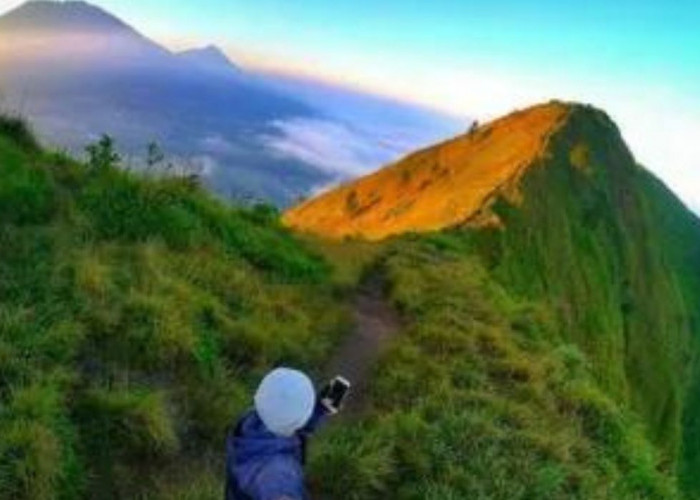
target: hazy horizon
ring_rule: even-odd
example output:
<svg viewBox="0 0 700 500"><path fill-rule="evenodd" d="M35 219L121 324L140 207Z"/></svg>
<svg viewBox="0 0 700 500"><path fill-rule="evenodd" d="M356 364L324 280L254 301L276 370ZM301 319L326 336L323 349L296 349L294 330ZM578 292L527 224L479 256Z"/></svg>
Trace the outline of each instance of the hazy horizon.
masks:
<svg viewBox="0 0 700 500"><path fill-rule="evenodd" d="M488 120L514 109L555 98L590 103L606 110L619 125L639 162L658 174L694 209L700 212L700 100L700 35L693 27L700 24L700 6L684 1L669 5L659 1L619 2L612 5L600 0L576 6L545 0L535 7L524 2L466 5L455 0L440 0L428 6L414 2L386 1L380 5L366 1L324 3L319 0L304 0L291 4L276 0L255 2L214 0L174 6L162 0L96 0L92 2L119 17L145 35L176 51L216 43L238 64L254 70L311 78L460 116ZM0 0L0 14L24 2Z"/></svg>

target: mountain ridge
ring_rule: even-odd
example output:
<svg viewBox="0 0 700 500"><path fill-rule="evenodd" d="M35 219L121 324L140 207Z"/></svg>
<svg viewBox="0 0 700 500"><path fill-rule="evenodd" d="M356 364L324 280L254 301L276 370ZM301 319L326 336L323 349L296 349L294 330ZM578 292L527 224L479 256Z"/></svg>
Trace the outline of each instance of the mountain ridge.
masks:
<svg viewBox="0 0 700 500"><path fill-rule="evenodd" d="M398 313L397 334L374 367L370 392L362 397L366 414L343 420L318 436L310 455L309 484L313 497L378 499L461 498L675 500L699 491L700 373L700 224L661 182L635 163L613 123L601 112L581 107L564 121L518 181L517 196L497 196L488 207L501 224L402 235L381 243L304 239L280 226L278 214L268 207L231 207L205 193L187 177L144 176L96 156L85 165L41 148L21 121L0 118L0 247L0 291L5 299L0 308L0 470L0 498L89 498L106 493L121 498L218 498L221 493L222 436L234 417L246 409L259 376L280 360L319 374L351 323L349 299L369 283L377 295L371 315L380 303Z"/></svg>
<svg viewBox="0 0 700 500"><path fill-rule="evenodd" d="M316 116L317 112L293 96L272 90L250 78L238 77L232 71L203 71L198 64L177 55L105 11L86 3L41 2L24 4L0 17L0 84L4 108L11 112L16 108L34 124L43 142L78 152L104 132L113 137L121 152L141 164L147 142L157 142L178 168L202 171L209 187L227 197L249 197L273 199L279 202L298 196L297 191L327 177L311 166L278 157L259 144L265 134L271 134L271 121ZM58 24L66 29L43 29Z"/></svg>
<svg viewBox="0 0 700 500"><path fill-rule="evenodd" d="M211 44L203 47L190 49L175 53L178 57L198 66L203 69L214 71L218 71L222 70L231 72L231 74L240 74L244 71L229 58L218 46Z"/></svg>
<svg viewBox="0 0 700 500"><path fill-rule="evenodd" d="M113 27L115 16L87 3L43 2L26 4L0 15L0 107L5 113L20 114L32 122L43 143L64 148L78 155L103 132L113 137L121 153L133 158L138 167L145 164L146 143L157 142L177 168L201 171L209 188L226 198L267 200L285 207L316 186L348 178L350 168L365 170L386 162L414 148L453 134L463 126L454 118L427 112L411 104L387 102L360 91L343 90L335 85L310 80L302 85L287 85L284 78L247 68L243 71L229 65L219 49L205 48L181 56L121 19ZM54 17L72 18L75 11L88 12L56 32L38 28L55 23ZM96 27L108 25L103 31L83 27L96 17ZM333 147L337 140L350 142L352 147Z"/></svg>
<svg viewBox="0 0 700 500"><path fill-rule="evenodd" d="M135 34L136 30L120 19L99 7L84 1L72 1L62 2L46 0L32 0L4 13L0 17L0 29L22 30L71 31L78 29L84 32L103 31L130 33Z"/></svg>
<svg viewBox="0 0 700 500"><path fill-rule="evenodd" d="M540 155L546 154L549 139L580 105L553 101L513 113L471 130L465 134L414 153L374 173L343 185L288 210L284 215L284 221L292 228L334 238L358 236L372 240L378 240L405 232L438 230L463 224L480 225L500 224L487 209L498 195L517 199L517 185L519 180Z"/></svg>
<svg viewBox="0 0 700 500"><path fill-rule="evenodd" d="M596 396L583 404L555 403L556 412L567 420L567 427L577 429L576 419L582 418L581 432L602 445L602 455L619 464L619 475L601 493L583 492L575 476L563 474L558 494L534 494L532 498L676 498L676 493L643 487L632 494L616 488L627 482L636 490L644 466L667 475L682 490L681 498L695 498L700 487L697 471L700 464L700 313L700 220L656 177L636 161L617 126L605 112L583 104L566 104L566 120L550 123L542 155L519 149L510 157L512 172L520 172L515 186L489 185L490 198L484 197L481 209L468 214L457 224L446 223L437 228L408 226L405 231L391 233L392 224L360 226L360 222L387 222L365 216L368 212L385 208L370 200L393 194L392 187L401 186L401 168L415 166L416 155L340 189L307 202L307 221L293 209L284 216L287 226L316 235L310 240L335 245L373 245L363 240L382 239L380 245L389 246L390 292L398 297L399 309L413 317L413 325L392 360L382 364L380 381L404 396L387 405L400 417L425 405L423 426L442 429L469 414L467 393L482 382L473 379L475 369L461 365L469 357L480 363L494 353L501 360L510 349L486 349L479 345L486 333L477 325L487 317L511 325L506 341L524 345L546 339L549 354L572 350L580 352L595 388L612 406ZM478 498L481 490L474 487L510 461L495 460L455 487L450 478L429 472L433 484L441 485L456 498ZM502 389L486 388L485 400L516 390L523 380L532 379L517 366L495 376ZM526 318L510 319L505 297L482 300L481 295L495 286L525 304ZM517 466L487 490L504 490L497 498L528 498L512 484L519 471ZM411 491L422 486L421 467L409 460L401 485ZM646 440L659 455L656 463L646 451L631 461L622 456ZM454 391L454 408L429 391ZM452 183L454 197L470 193L471 185ZM642 434L628 441L622 434L639 422ZM455 435L441 439L439 446L452 446L452 439L464 433L464 427L455 426ZM452 167L468 170L470 159L455 157ZM468 463L476 452L482 460L485 444L464 455ZM384 190L371 179L388 177L389 188ZM531 387L514 401L532 402ZM428 155L439 159L442 144L427 150ZM433 174L430 162L418 166L425 175ZM549 388L557 385L551 372L545 376ZM630 421L612 423L628 410ZM415 383L424 388L406 397ZM520 431L509 428L506 440ZM338 215L331 223L317 221ZM489 303L500 311L487 313ZM522 160L527 159L526 168L518 170ZM409 382L395 375L399 369ZM373 426L376 433L384 432L380 425ZM604 470L594 465L596 477ZM473 153L483 160L484 150ZM475 346L463 347L476 337ZM469 143L469 135L456 139ZM518 113L531 113L537 106ZM431 202L444 201L432 195ZM420 378L433 376L431 383Z"/></svg>

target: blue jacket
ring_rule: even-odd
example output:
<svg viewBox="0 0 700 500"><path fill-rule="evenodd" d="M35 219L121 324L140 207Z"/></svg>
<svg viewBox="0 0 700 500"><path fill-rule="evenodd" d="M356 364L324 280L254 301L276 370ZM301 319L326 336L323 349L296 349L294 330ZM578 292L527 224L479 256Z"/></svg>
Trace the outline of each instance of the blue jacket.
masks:
<svg viewBox="0 0 700 500"><path fill-rule="evenodd" d="M226 444L226 500L277 500L283 498L287 500L304 500L308 498L304 484L303 466L305 461L305 451L307 438L322 422L328 413L321 404L317 403L311 418L304 428L291 437L281 437L273 434L268 430L254 410L249 411L228 434Z"/></svg>

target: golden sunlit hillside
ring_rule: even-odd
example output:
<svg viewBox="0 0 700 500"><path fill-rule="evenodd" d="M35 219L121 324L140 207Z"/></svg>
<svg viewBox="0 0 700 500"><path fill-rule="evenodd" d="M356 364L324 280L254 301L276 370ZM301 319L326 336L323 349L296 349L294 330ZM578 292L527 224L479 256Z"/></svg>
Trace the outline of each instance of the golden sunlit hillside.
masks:
<svg viewBox="0 0 700 500"><path fill-rule="evenodd" d="M291 209L285 215L284 220L287 225L298 230L332 238L360 237L372 240L379 240L392 235L415 231L433 231L466 223L481 224L498 223L497 219L483 210L497 193L517 197L517 181L523 173L544 150L549 136L564 122L568 112L567 104L552 102L513 113L505 117L477 128L464 135L436 146L417 152L398 162L373 174L342 186Z"/></svg>

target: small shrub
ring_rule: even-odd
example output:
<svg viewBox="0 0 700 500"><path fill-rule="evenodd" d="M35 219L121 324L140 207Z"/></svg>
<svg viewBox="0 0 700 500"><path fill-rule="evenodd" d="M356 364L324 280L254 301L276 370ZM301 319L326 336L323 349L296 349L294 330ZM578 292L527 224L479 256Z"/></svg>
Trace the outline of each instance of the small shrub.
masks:
<svg viewBox="0 0 700 500"><path fill-rule="evenodd" d="M116 168L121 161L120 155L116 152L115 145L113 138L108 135L104 135L96 143L88 145L85 149L88 156L88 160L87 164L89 169L95 171L101 171Z"/></svg>
<svg viewBox="0 0 700 500"><path fill-rule="evenodd" d="M3 180L0 184L0 223L29 224L35 224L48 221L53 215L54 203L54 186L46 170L34 165L28 168L22 164L22 159L14 155L0 159L0 176Z"/></svg>
<svg viewBox="0 0 700 500"><path fill-rule="evenodd" d="M178 449L179 443L167 404L166 395L162 392L149 391L145 389L119 389L95 388L85 395L78 408L88 430L87 436L90 446L102 448L106 453L113 454L124 453L128 456L137 457L151 457L155 458L170 455Z"/></svg>
<svg viewBox="0 0 700 500"><path fill-rule="evenodd" d="M156 142L151 142L147 145L146 160L146 164L149 169L153 168L157 166L162 163L165 159L165 155L161 148Z"/></svg>
<svg viewBox="0 0 700 500"><path fill-rule="evenodd" d="M279 209L272 205L263 203L256 203L247 214L250 219L257 224L268 227L276 227L279 225L280 215Z"/></svg>
<svg viewBox="0 0 700 500"><path fill-rule="evenodd" d="M361 207L358 194L355 190L351 190L348 194L346 198L346 210L352 215L357 214Z"/></svg>
<svg viewBox="0 0 700 500"><path fill-rule="evenodd" d="M28 151L35 152L39 150L39 145L37 140L27 122L19 117L13 116L0 115L0 135L8 138L16 144L21 149Z"/></svg>

